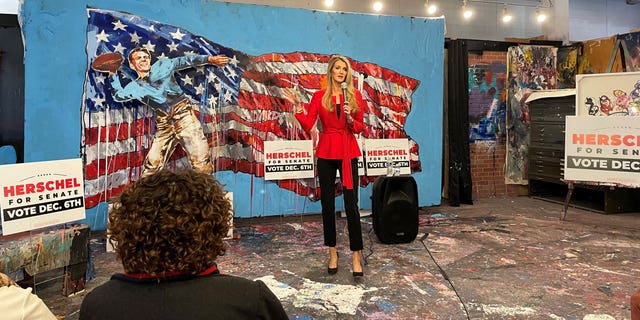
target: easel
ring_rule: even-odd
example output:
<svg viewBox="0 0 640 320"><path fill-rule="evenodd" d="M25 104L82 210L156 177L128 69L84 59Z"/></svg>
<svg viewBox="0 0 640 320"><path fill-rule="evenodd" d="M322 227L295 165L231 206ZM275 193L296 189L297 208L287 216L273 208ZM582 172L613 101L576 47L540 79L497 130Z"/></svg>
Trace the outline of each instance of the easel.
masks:
<svg viewBox="0 0 640 320"><path fill-rule="evenodd" d="M586 185L602 187L609 187L612 189L618 187L628 187L623 185L615 183L596 182L586 181L582 181L568 180L560 179L565 183L566 183L568 187L568 191L565 199L564 204L563 210L561 214L560 220L563 221L565 220L568 209L569 204L574 190L574 184Z"/></svg>
<svg viewBox="0 0 640 320"><path fill-rule="evenodd" d="M613 67L618 51L620 51L620 55L622 67L622 70L626 72L640 71L640 69L635 67L631 64L627 67L627 61L632 61L631 56L625 42L619 39L617 39L614 45L614 48L607 68L606 73L610 73Z"/></svg>

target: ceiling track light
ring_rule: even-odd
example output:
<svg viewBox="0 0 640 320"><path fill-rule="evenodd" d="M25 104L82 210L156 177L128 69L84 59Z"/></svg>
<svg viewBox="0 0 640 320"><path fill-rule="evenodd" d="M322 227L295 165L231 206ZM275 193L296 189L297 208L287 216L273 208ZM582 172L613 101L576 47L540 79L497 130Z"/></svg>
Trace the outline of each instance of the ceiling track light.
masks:
<svg viewBox="0 0 640 320"><path fill-rule="evenodd" d="M521 2L506 2L498 0L465 0L465 5L468 1L470 3L472 2L492 4L502 4L505 6L517 6L537 8L549 8L553 7L553 1L551 0L541 0L535 1L538 3L533 4Z"/></svg>
<svg viewBox="0 0 640 320"><path fill-rule="evenodd" d="M466 20L470 19L473 15L473 11L467 4L467 0L464 0L463 3L462 10L464 19Z"/></svg>
<svg viewBox="0 0 640 320"><path fill-rule="evenodd" d="M546 21L547 17L544 11L542 11L538 9L535 14L535 18L538 23L542 23Z"/></svg>
<svg viewBox="0 0 640 320"><path fill-rule="evenodd" d="M438 9L437 4L433 2L431 2L431 4L429 0L426 0L425 7L427 11L428 15L432 15L436 13Z"/></svg>
<svg viewBox="0 0 640 320"><path fill-rule="evenodd" d="M506 4L505 6L502 10L502 16L501 18L503 23L507 23L511 22L511 21L513 17L511 14L507 9Z"/></svg>
<svg viewBox="0 0 640 320"><path fill-rule="evenodd" d="M375 3L374 1L373 7L374 11L379 12L381 11L383 7L383 3L380 1L376 1Z"/></svg>
<svg viewBox="0 0 640 320"><path fill-rule="evenodd" d="M327 7L332 7L334 3L334 0L324 0L324 5Z"/></svg>
<svg viewBox="0 0 640 320"><path fill-rule="evenodd" d="M496 0L463 0L463 17L467 20L474 14L469 7L468 3L472 3L474 2L478 3L497 4L502 4L503 6L501 18L502 22L506 24L513 20L513 15L508 11L507 6L516 7L528 7L536 9L534 18L537 23L540 24L544 23L548 18L547 12L544 10L551 10L548 8L553 8L553 0L537 0L535 4L531 3L519 2L507 2ZM535 2L531 0L530 2Z"/></svg>

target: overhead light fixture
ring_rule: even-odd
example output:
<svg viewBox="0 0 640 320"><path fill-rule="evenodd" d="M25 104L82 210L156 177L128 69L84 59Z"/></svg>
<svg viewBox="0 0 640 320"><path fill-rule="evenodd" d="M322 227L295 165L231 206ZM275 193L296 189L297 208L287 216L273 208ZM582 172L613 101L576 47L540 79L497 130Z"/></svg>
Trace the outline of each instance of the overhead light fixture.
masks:
<svg viewBox="0 0 640 320"><path fill-rule="evenodd" d="M380 1L376 1L373 5L373 7L374 11L378 12L382 10L383 6L383 3Z"/></svg>
<svg viewBox="0 0 640 320"><path fill-rule="evenodd" d="M463 11L463 16L465 20L467 20L471 18L473 14L473 10L467 5L467 1L465 0L464 0L462 9Z"/></svg>
<svg viewBox="0 0 640 320"><path fill-rule="evenodd" d="M547 18L546 14L542 11L538 10L536 10L536 21L539 23L543 23Z"/></svg>
<svg viewBox="0 0 640 320"><path fill-rule="evenodd" d="M432 15L436 13L438 8L436 4L433 2L429 3L431 2L428 0L427 0L425 4L425 5L428 15Z"/></svg>
<svg viewBox="0 0 640 320"><path fill-rule="evenodd" d="M324 0L324 3L326 7L332 7L334 3L334 0Z"/></svg>
<svg viewBox="0 0 640 320"><path fill-rule="evenodd" d="M513 18L513 17L509 11L507 10L506 6L505 6L502 11L502 22L505 23L510 23Z"/></svg>

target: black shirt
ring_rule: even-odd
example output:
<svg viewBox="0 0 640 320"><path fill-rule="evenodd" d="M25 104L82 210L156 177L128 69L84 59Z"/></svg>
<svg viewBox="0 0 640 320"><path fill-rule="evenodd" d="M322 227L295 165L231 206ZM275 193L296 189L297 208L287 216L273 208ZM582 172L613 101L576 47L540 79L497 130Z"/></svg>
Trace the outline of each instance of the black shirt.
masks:
<svg viewBox="0 0 640 320"><path fill-rule="evenodd" d="M122 320L133 319L137 320L152 319L156 320L169 319L188 319L192 320L207 319L289 319L278 299L263 282L250 280L239 277L214 273L204 276L181 276L159 279L148 279L132 278L125 275L115 275L107 282L91 291L83 300L80 311L79 320L117 319Z"/></svg>

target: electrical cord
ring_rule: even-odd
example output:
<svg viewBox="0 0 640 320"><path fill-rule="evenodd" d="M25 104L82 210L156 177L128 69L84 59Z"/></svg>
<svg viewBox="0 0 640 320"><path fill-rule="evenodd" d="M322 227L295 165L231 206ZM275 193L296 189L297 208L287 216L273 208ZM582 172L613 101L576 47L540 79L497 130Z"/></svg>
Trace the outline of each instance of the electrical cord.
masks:
<svg viewBox="0 0 640 320"><path fill-rule="evenodd" d="M441 274L446 281L447 281L459 300L462 305L465 312L465 314L468 320L470 320L469 312L468 311L464 302L460 296L457 290L442 267L439 265L428 248L424 242L424 241L430 233L426 232L425 232L419 241L421 242L424 247L434 263L438 268Z"/></svg>
<svg viewBox="0 0 640 320"><path fill-rule="evenodd" d="M368 249L369 253L365 255L363 255L363 261L364 265L367 265L368 263L368 258L373 255L374 252L373 247L373 240L371 234L373 233L373 229L372 225L369 229L368 236L369 242Z"/></svg>
<svg viewBox="0 0 640 320"><path fill-rule="evenodd" d="M470 316L465 304L452 282L449 278L446 272L437 262L431 252L426 245L424 241L430 233L425 232L419 240L422 244L426 250L433 262L438 268L443 278L447 281L459 300L464 309L467 320L470 320ZM368 249L369 253L363 256L363 261L364 265L367 265L367 261L370 256L374 254L373 247L373 243L372 234L374 230L372 223L367 234L369 241ZM432 225L431 220L428 224Z"/></svg>

